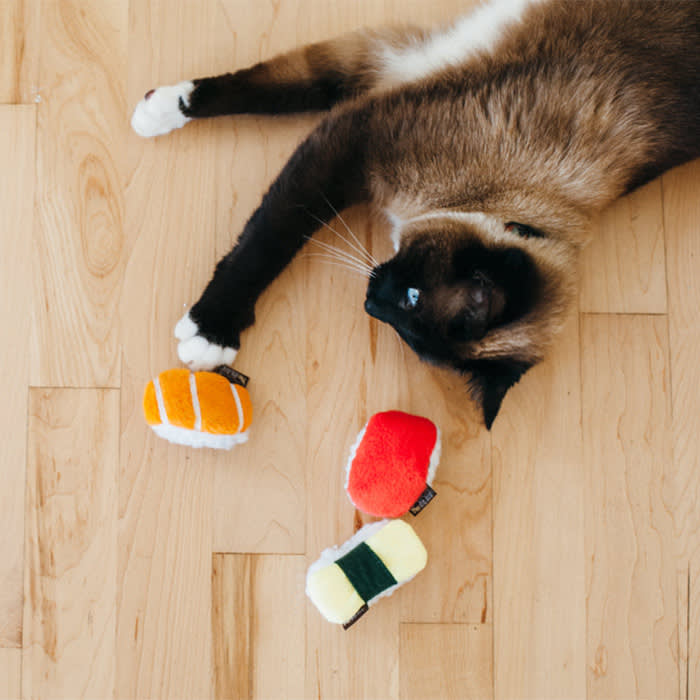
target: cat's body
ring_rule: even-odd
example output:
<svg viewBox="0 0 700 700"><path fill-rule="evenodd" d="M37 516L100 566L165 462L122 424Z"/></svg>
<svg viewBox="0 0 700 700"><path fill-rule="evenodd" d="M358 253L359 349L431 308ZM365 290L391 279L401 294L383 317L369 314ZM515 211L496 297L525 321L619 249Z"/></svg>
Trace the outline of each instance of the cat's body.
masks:
<svg viewBox="0 0 700 700"><path fill-rule="evenodd" d="M139 103L132 124L143 135L161 134L194 118L243 112L270 113L331 109L330 113L296 151L251 218L231 253L222 260L202 297L178 326L181 359L198 368L232 360L240 341L240 332L253 323L256 298L289 262L322 221L330 221L335 211L364 201L388 212L394 223L397 256L376 269L368 289L366 310L391 325L422 358L465 373L490 427L507 389L546 352L575 296L577 260L593 216L615 198L680 163L700 156L700 2L633 2L626 0L504 0L483 7L443 32L428 34L416 29L362 32L308 47L236 73L160 89Z"/></svg>

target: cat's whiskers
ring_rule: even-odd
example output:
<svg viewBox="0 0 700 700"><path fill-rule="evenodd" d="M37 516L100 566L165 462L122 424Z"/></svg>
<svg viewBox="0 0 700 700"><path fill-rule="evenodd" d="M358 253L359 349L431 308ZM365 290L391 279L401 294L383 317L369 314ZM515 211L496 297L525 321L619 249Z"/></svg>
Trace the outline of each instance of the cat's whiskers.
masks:
<svg viewBox="0 0 700 700"><path fill-rule="evenodd" d="M348 266L344 263L332 261L322 261L327 265L342 267L343 268L350 272L361 275L365 280L368 276L366 271L356 268Z"/></svg>
<svg viewBox="0 0 700 700"><path fill-rule="evenodd" d="M331 229L349 245L362 255L367 258L370 263L375 267L379 265L379 263L371 254L354 233L340 213L331 203L323 193L321 193L324 199L337 218L338 218L352 238L356 245L354 246L335 230Z"/></svg>
<svg viewBox="0 0 700 700"><path fill-rule="evenodd" d="M308 237L308 240L312 243L318 246L329 255L341 261L343 261L360 268L370 277L374 276L373 267L367 262L353 255L349 252L336 247L324 242Z"/></svg>
<svg viewBox="0 0 700 700"><path fill-rule="evenodd" d="M351 235L355 241L355 243L349 240L338 231L306 208L304 208L310 217L329 230L341 240L370 264L376 267L379 263L361 244L354 233L348 227L344 220L326 198L331 209L340 220Z"/></svg>
<svg viewBox="0 0 700 700"><path fill-rule="evenodd" d="M372 271L369 267L351 261L341 256L322 253L309 253L304 257L314 257L319 258L323 261L332 261L338 264L341 264L346 267L362 273L364 276L369 277Z"/></svg>

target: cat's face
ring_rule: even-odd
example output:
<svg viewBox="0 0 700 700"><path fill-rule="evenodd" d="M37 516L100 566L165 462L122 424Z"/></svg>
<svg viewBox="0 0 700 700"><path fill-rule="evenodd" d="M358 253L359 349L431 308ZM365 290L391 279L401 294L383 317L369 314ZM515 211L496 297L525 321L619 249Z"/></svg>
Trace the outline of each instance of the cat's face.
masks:
<svg viewBox="0 0 700 700"><path fill-rule="evenodd" d="M477 218L472 222L468 220L439 219L416 226L402 235L400 247L396 255L376 268L368 286L365 308L370 315L391 325L405 342L425 361L469 374L472 393L482 407L486 424L490 428L506 392L526 370L541 358L559 324L562 311L570 296L569 284L551 260L551 246L544 236L531 228L511 223L502 224ZM563 252L561 242L554 242L558 254Z"/></svg>

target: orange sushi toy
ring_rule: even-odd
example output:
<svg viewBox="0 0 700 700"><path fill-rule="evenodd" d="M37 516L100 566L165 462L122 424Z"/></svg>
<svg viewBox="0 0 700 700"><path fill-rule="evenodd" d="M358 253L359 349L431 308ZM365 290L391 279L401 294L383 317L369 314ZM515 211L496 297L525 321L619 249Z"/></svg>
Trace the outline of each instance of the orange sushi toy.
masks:
<svg viewBox="0 0 700 700"><path fill-rule="evenodd" d="M228 449L247 440L249 427L252 419L252 405L246 386L249 378L226 366L222 366L213 371L192 371L185 369L173 369L163 372L146 386L143 402L145 418L156 434L170 442L189 446Z"/></svg>

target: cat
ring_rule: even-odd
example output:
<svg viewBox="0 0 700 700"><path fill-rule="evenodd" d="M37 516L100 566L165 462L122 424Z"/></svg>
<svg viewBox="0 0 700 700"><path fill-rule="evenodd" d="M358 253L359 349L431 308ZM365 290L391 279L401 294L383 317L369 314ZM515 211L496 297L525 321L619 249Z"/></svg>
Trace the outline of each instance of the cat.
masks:
<svg viewBox="0 0 700 700"><path fill-rule="evenodd" d="M253 324L255 302L319 226L347 207L363 202L386 212L394 224L395 256L373 268L364 305L367 313L389 324L423 360L462 372L490 430L508 389L546 355L576 297L578 255L588 238L592 217L612 201L676 165L700 156L700 1L644 2L637 0L495 0L445 29L431 32L415 28L367 30L307 46L231 74L187 81L149 91L135 109L131 125L142 137L164 134L194 119L239 113L277 114L329 109L328 114L295 151L245 226L233 249L220 261L202 296L175 327L180 359L196 370L234 361L242 331Z"/></svg>

